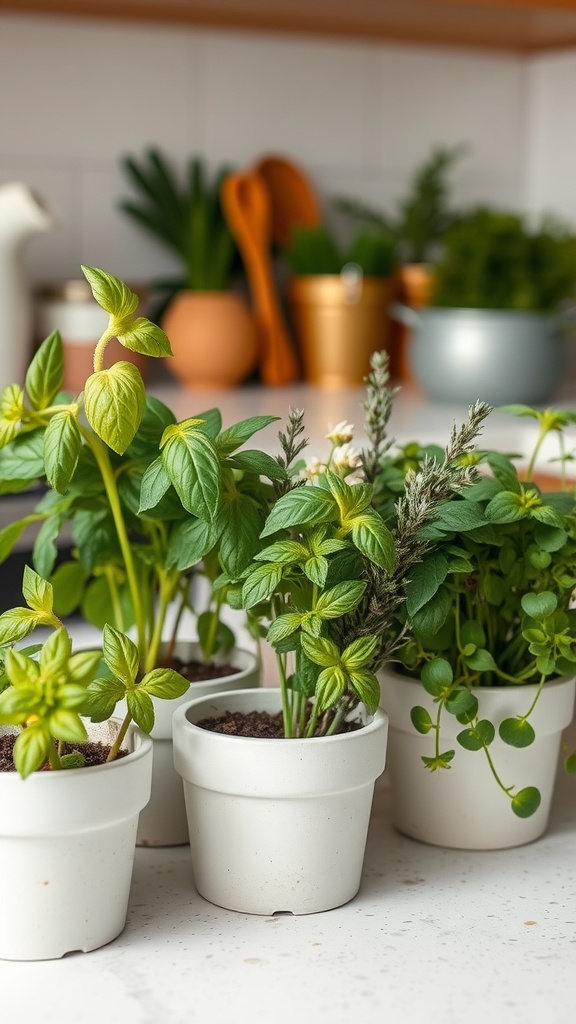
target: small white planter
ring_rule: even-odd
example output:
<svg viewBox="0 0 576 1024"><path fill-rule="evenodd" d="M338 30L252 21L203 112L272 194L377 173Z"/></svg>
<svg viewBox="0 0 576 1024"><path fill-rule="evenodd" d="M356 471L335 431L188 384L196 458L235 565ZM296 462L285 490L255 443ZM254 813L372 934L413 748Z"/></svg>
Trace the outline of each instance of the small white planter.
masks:
<svg viewBox="0 0 576 1024"><path fill-rule="evenodd" d="M484 752L464 750L455 737L464 727L450 713L442 713L440 750L456 750L450 768L431 772L423 765L421 757L434 755L434 733L418 734L410 719L410 710L417 705L425 707L434 719L438 708L418 680L412 680L386 669L381 673L382 703L390 718L387 772L390 776L393 821L399 831L413 838L435 845L454 848L484 850L518 846L537 839L547 828L557 768L562 731L572 721L576 681L572 678L552 681L545 685L530 720L537 737L531 746L518 749L503 743L497 734L489 750L503 784L518 789L535 785L541 792L541 805L531 817L521 819L512 811L509 800L496 783ZM476 689L480 718L488 718L497 729L503 719L526 713L536 693L536 685Z"/></svg>
<svg viewBox="0 0 576 1024"><path fill-rule="evenodd" d="M259 667L255 655L243 649L236 648L226 654L214 658L215 663L228 662L240 671L218 678L192 683L189 690L181 697L171 701L154 699L155 723L151 733L154 743L151 799L141 814L138 826L137 846L167 846L187 844L189 840L182 781L175 771L172 743L172 717L177 706L190 701L194 697L200 697L219 692L259 686ZM201 649L196 642L177 641L175 652L183 661L202 659Z"/></svg>
<svg viewBox="0 0 576 1024"><path fill-rule="evenodd" d="M264 710L274 714L281 709L279 689L264 689L221 694L194 701L177 709L173 718L175 767L184 780L194 880L200 895L220 906L245 913L270 915L280 911L304 914L329 910L352 899L359 889L375 781L385 768L387 717L380 709L363 729L337 736L311 739L257 739L224 735L200 729L196 723L202 719L229 711Z"/></svg>
<svg viewBox="0 0 576 1024"><path fill-rule="evenodd" d="M138 814L149 799L152 767L152 740L138 729L131 728L125 742L131 753L115 762L88 768L37 772L23 780L17 773L0 773L0 860L4 882L2 904L4 926L0 931L0 958L11 960L38 960L59 958L69 952L94 950L113 940L125 926L134 859ZM91 738L111 743L120 723L112 720L99 726L87 725Z"/></svg>

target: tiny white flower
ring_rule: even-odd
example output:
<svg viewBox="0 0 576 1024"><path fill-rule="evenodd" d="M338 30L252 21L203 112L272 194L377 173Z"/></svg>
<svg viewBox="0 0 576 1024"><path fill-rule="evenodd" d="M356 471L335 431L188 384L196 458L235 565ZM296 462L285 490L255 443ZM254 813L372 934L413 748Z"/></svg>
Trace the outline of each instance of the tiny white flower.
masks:
<svg viewBox="0 0 576 1024"><path fill-rule="evenodd" d="M351 441L353 437L354 425L349 423L345 420L343 420L330 429L329 433L325 434L326 438L336 445L343 445Z"/></svg>
<svg viewBox="0 0 576 1024"><path fill-rule="evenodd" d="M312 456L307 460L305 468L300 471L300 475L308 480L312 480L326 472L326 466L317 456Z"/></svg>
<svg viewBox="0 0 576 1024"><path fill-rule="evenodd" d="M359 453L350 443L345 443L335 448L332 454L332 460L331 464L336 471L351 471L357 469L361 466L361 458Z"/></svg>

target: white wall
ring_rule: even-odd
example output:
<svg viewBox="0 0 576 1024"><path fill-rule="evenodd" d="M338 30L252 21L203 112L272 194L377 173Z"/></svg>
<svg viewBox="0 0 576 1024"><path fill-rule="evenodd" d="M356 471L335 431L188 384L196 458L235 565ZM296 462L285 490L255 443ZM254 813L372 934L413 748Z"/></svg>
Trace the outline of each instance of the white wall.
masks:
<svg viewBox="0 0 576 1024"><path fill-rule="evenodd" d="M174 270L170 257L116 209L117 200L131 192L118 162L122 153L140 155L147 144L155 144L176 161L198 153L213 167L225 161L242 168L266 152L281 152L294 158L310 174L324 203L337 194L356 196L388 210L403 194L409 176L434 145L468 141L470 149L453 174L455 203L485 201L516 208L543 205L576 218L576 201L570 188L575 122L568 123L568 89L562 114L556 113L555 98L564 81L576 76L576 55L527 61L515 56L435 48L310 40L298 37L199 30L182 27L0 14L0 183L16 179L31 185L57 214L59 230L27 242L25 259L32 283L77 276L80 262L98 265L135 282ZM571 160L559 169L554 153L559 147Z"/></svg>

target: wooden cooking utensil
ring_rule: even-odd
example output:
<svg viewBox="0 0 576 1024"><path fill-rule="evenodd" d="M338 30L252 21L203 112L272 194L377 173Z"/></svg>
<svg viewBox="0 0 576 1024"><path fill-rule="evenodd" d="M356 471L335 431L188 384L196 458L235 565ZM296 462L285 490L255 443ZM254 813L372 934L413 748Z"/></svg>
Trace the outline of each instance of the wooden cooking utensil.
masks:
<svg viewBox="0 0 576 1024"><path fill-rule="evenodd" d="M314 226L321 222L321 211L311 182L296 164L280 156L270 155L260 158L253 168L265 183L270 200L271 214L271 235L273 241L283 247L288 244L292 228L298 224Z"/></svg>
<svg viewBox="0 0 576 1024"><path fill-rule="evenodd" d="M294 347L287 330L279 302L273 276L270 255L270 203L265 184L256 173L231 173L223 182L221 196L222 204L230 229L235 237L243 258L251 293L259 346L259 362L261 379L265 384L279 386L290 383L299 377L299 369Z"/></svg>

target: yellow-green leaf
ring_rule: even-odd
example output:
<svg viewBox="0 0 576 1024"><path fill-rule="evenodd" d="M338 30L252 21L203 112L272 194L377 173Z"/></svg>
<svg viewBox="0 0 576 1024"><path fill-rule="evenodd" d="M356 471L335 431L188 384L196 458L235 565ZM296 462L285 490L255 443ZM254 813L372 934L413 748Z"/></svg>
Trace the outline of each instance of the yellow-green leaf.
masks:
<svg viewBox="0 0 576 1024"><path fill-rule="evenodd" d="M87 419L95 433L111 448L119 454L123 454L130 444L135 435L144 411L146 399L144 386L139 370L131 363L121 360L108 369L99 371L91 375L86 382L84 392L84 402Z"/></svg>

